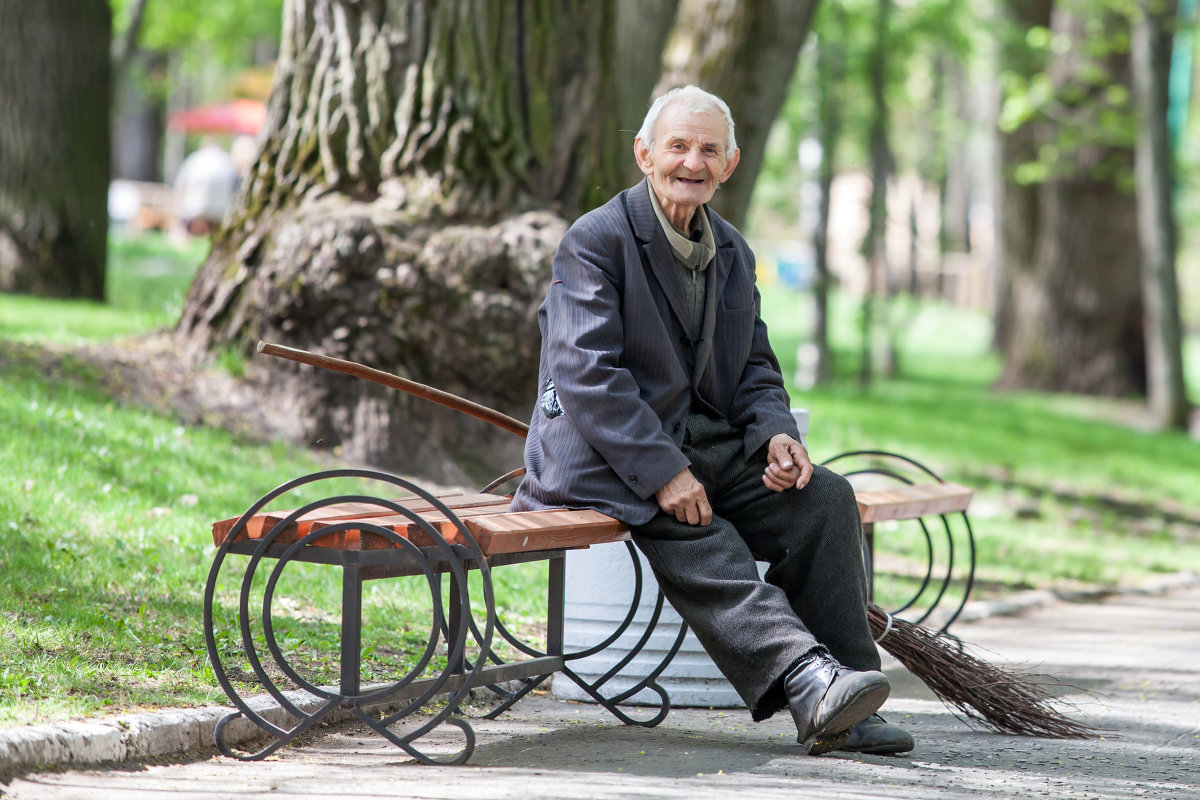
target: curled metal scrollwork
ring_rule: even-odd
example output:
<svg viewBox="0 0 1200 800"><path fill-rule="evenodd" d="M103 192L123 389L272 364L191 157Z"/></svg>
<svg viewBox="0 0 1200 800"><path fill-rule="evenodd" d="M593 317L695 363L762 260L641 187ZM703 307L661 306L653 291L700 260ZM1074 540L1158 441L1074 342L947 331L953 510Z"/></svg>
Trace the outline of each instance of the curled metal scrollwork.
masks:
<svg viewBox="0 0 1200 800"><path fill-rule="evenodd" d="M496 625L494 596L488 562L472 534L446 505L418 485L388 473L359 469L334 469L291 480L263 496L239 518L216 551L204 592L204 626L208 655L217 680L237 710L221 720L216 727L216 745L224 755L243 760L261 760L339 711L353 716L423 763L464 764L476 744L473 729L457 712L472 687L480 685L484 658L469 659L469 652L490 653ZM296 671L277 639L273 614L276 588L286 567L297 560L343 567L343 614L361 614L361 570L384 570L396 575L424 576L430 590L433 612L428 640L416 664L392 681L364 689L360 686L357 617L349 629L343 617L343 632L352 631L352 642L343 637L343 665L339 687L319 686ZM230 553L247 557L238 594L237 619L242 651L258 683L296 722L288 728L275 724L254 708L235 688L215 633L218 581ZM346 478L378 482L389 490L413 496L403 501L362 494L340 494L309 503L284 516L258 539L248 537L248 522L271 503L308 484ZM344 503L364 504L404 518L419 528L431 544L420 546L389 528L360 519L348 522L332 521L289 543L284 535L305 515ZM226 744L227 725L239 718L248 720L272 740L263 748L246 754ZM419 747L418 741L442 724L458 728L464 740L460 749L446 758L434 758ZM364 537L382 537L390 546L355 553L312 546L318 538L353 531ZM452 540L404 504L417 500L427 504L453 525ZM479 570L484 618L482 626L473 619L467 569ZM281 688L264 664L264 654L308 699L303 708ZM252 614L252 596L257 600L256 579L265 558L275 560L261 593L261 615ZM401 733L393 729L398 722L421 708L426 712L419 724ZM440 575L450 575L451 615L443 607ZM422 677L441 650L446 652L446 667L431 677ZM446 702L434 710L426 704L436 695L446 695ZM255 635L253 621L258 615L261 640Z"/></svg>
<svg viewBox="0 0 1200 800"><path fill-rule="evenodd" d="M937 631L944 634L963 612L975 582L976 554L974 535L968 515L964 511L935 515L907 521L906 525L921 531L919 541L924 545L925 570L914 592L899 606L888 611L893 615L913 609L920 610L910 621L920 625L931 619L945 599L954 602L950 597L952 586L959 596ZM893 452L878 450L858 450L842 453L824 461L822 465L835 469L856 485L862 477L879 483L909 485L924 481L944 482L935 472L914 459ZM864 539L864 556L868 556Z"/></svg>

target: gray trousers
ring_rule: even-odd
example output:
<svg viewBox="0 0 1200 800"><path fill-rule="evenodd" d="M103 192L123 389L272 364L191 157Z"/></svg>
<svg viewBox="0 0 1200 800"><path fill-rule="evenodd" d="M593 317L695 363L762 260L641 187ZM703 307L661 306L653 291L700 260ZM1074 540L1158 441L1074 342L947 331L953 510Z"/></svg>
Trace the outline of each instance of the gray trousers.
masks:
<svg viewBox="0 0 1200 800"><path fill-rule="evenodd" d="M632 528L633 539L648 560L667 599L693 631L717 666L739 693L757 722L786 707L782 678L805 655L822 644L841 664L860 670L881 668L866 616L867 588L862 550L861 525L852 488L844 478L818 465L805 489L773 492L760 479L767 462L765 448L749 456L743 452L742 433L723 421L694 413L689 419L683 450L698 481L704 486L714 513L711 525L692 527L661 511L645 525ZM755 561L769 563L765 583L759 576Z"/></svg>

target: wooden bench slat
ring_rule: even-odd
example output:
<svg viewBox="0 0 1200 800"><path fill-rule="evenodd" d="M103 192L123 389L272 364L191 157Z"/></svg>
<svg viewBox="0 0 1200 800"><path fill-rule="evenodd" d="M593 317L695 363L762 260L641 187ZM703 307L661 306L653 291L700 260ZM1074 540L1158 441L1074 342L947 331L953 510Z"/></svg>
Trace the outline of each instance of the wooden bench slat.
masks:
<svg viewBox="0 0 1200 800"><path fill-rule="evenodd" d="M531 511L473 517L462 520L487 555L547 549L578 547L626 540L630 538L628 526L618 520L592 510L564 510Z"/></svg>
<svg viewBox="0 0 1200 800"><path fill-rule="evenodd" d="M313 523L355 519L368 519L372 517L393 515L392 511L371 503L343 503L316 509L301 516L294 525L281 532L277 541L284 544L293 542L311 532ZM459 492L449 492L437 498L453 510L488 505L500 505L506 507L509 502L507 498L489 494L466 494ZM290 514L291 510L262 512L248 520L243 538L258 539ZM241 516L214 522L212 527L215 544L220 545ZM429 502L414 498L399 498L396 500L418 513L433 509Z"/></svg>
<svg viewBox="0 0 1200 800"><path fill-rule="evenodd" d="M429 546L435 544L433 538L419 525L403 515L389 514L369 517L346 517L335 520L324 520L311 523L309 532L335 524L348 522L358 519L395 532L419 546ZM395 546L388 539L368 532L364 538L361 530L347 529L313 540L313 546L360 550L385 549ZM447 542L458 543L460 539L457 527L443 514L434 510L427 503L424 509L409 507L422 518L436 528ZM482 515L494 515L506 513L510 502L508 498L493 496L489 503L451 509L460 520Z"/></svg>
<svg viewBox="0 0 1200 800"><path fill-rule="evenodd" d="M937 483L933 484L916 484L876 490L856 491L856 497L863 523L870 523L901 519L914 519L920 517L965 511L968 507L972 496L972 490L954 483Z"/></svg>

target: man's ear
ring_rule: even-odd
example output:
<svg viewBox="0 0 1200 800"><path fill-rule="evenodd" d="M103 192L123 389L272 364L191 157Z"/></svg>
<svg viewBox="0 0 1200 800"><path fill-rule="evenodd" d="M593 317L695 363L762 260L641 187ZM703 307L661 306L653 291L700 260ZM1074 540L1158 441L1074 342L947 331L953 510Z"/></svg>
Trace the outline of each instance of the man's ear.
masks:
<svg viewBox="0 0 1200 800"><path fill-rule="evenodd" d="M640 137L635 139L634 148L635 158L641 171L648 176L653 175L653 164L649 147Z"/></svg>
<svg viewBox="0 0 1200 800"><path fill-rule="evenodd" d="M719 181L723 183L729 179L740 160L740 149L735 149L727 163L723 174Z"/></svg>

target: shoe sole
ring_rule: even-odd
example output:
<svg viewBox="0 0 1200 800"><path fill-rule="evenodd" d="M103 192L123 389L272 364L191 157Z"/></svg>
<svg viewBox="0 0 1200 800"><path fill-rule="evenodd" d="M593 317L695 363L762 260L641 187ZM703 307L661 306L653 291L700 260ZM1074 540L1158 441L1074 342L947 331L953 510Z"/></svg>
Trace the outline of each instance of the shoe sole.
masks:
<svg viewBox="0 0 1200 800"><path fill-rule="evenodd" d="M861 747L855 748L843 746L839 748L846 752L882 755L892 755L906 753L913 750L915 746L901 745L879 745L871 747Z"/></svg>
<svg viewBox="0 0 1200 800"><path fill-rule="evenodd" d="M807 755L816 756L842 749L851 736L848 729L839 733L828 735L816 734L805 742L801 743Z"/></svg>
<svg viewBox="0 0 1200 800"><path fill-rule="evenodd" d="M808 755L818 755L839 748L848 740L850 728L874 714L884 704L890 693L890 685L885 678L878 682L865 686L855 695L823 726L800 743ZM840 744L826 748L826 744L840 738Z"/></svg>

